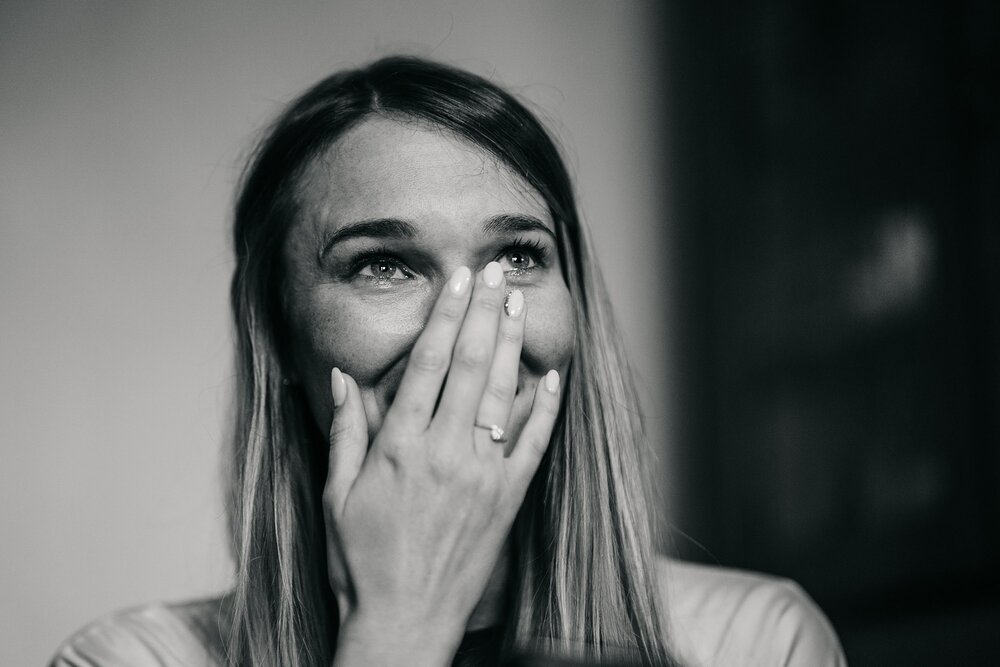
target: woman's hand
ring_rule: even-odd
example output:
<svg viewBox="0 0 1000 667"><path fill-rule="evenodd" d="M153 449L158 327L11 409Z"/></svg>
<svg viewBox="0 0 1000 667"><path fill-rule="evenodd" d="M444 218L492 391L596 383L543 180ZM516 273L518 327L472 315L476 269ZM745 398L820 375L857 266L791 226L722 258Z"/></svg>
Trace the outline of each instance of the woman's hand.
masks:
<svg viewBox="0 0 1000 667"><path fill-rule="evenodd" d="M331 581L341 610L341 630L336 663L365 662L419 664L449 664L461 639L468 618L484 590L528 486L547 447L559 406L558 374L552 370L537 386L531 413L514 447L505 457L504 444L492 441L489 432L473 424L507 426L517 385L525 317L523 295L515 290L504 304L505 284L501 266L493 261L473 280L468 268L458 269L438 298L427 325L415 343L396 397L369 449L366 414L354 379L333 368L331 382L335 408L330 433L330 469L324 496Z"/></svg>

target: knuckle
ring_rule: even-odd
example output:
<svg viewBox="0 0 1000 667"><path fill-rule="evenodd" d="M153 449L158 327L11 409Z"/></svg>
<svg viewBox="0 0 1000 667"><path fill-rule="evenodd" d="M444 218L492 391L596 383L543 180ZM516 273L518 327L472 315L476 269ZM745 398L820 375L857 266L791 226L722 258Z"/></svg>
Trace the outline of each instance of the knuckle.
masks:
<svg viewBox="0 0 1000 667"><path fill-rule="evenodd" d="M474 467L466 462L466 465L455 465L452 470L452 481L460 488L464 490L473 490L477 488L477 478L475 474Z"/></svg>
<svg viewBox="0 0 1000 667"><path fill-rule="evenodd" d="M420 416L423 412L423 405L412 396L399 396L393 401L391 409L397 415L402 418L410 418ZM387 422L389 418L387 415Z"/></svg>
<svg viewBox="0 0 1000 667"><path fill-rule="evenodd" d="M464 302L452 300L448 300L440 304L437 312L440 319L449 322L457 322L461 320L465 311Z"/></svg>
<svg viewBox="0 0 1000 667"><path fill-rule="evenodd" d="M523 340L523 330L519 327L504 327L500 332L500 337L503 342L515 345L520 345Z"/></svg>
<svg viewBox="0 0 1000 667"><path fill-rule="evenodd" d="M460 365L470 369L481 369L490 361L490 351L484 344L477 342L463 342L456 348L455 357L455 361Z"/></svg>
<svg viewBox="0 0 1000 667"><path fill-rule="evenodd" d="M485 296L480 296L473 300L472 305L473 307L489 313L495 313L499 312L501 305L500 301L492 295L487 295Z"/></svg>
<svg viewBox="0 0 1000 667"><path fill-rule="evenodd" d="M509 402L514 399L516 392L516 385L506 380L493 379L486 385L486 391L490 396L503 402Z"/></svg>
<svg viewBox="0 0 1000 667"><path fill-rule="evenodd" d="M430 345L419 345L414 348L411 354L411 363L417 370L429 372L436 372L442 370L445 364L445 355Z"/></svg>
<svg viewBox="0 0 1000 667"><path fill-rule="evenodd" d="M457 457L438 448L433 448L428 455L428 467L434 478L440 481L449 481L455 478L461 470Z"/></svg>
<svg viewBox="0 0 1000 667"><path fill-rule="evenodd" d="M462 489L472 497L484 497L489 485L489 476L484 474L480 467L473 462L470 462L456 471L456 477Z"/></svg>
<svg viewBox="0 0 1000 667"><path fill-rule="evenodd" d="M531 434L527 439L526 444L529 450L534 456L538 458L542 457L547 449L548 443L548 439L535 434Z"/></svg>
<svg viewBox="0 0 1000 667"><path fill-rule="evenodd" d="M378 444L381 451L382 456L387 460L394 463L400 462L406 450L401 439L394 437L385 437L380 440Z"/></svg>
<svg viewBox="0 0 1000 667"><path fill-rule="evenodd" d="M495 499L499 494L500 486L498 481L494 475L484 474L478 474L474 481L475 489L480 497L489 500Z"/></svg>
<svg viewBox="0 0 1000 667"><path fill-rule="evenodd" d="M330 439L331 443L335 443L350 439L354 434L355 429L352 423L349 420L344 419L340 420L334 420L331 426L330 433Z"/></svg>

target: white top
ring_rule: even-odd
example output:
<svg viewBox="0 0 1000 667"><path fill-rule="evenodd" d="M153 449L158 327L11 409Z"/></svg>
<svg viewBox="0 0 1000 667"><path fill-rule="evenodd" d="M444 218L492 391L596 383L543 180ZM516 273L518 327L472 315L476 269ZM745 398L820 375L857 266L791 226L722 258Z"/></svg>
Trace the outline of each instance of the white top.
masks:
<svg viewBox="0 0 1000 667"><path fill-rule="evenodd" d="M826 617L795 582L756 574L662 559L659 564L662 587L668 601L670 643L686 667L844 667L846 663L837 638ZM221 667L175 607L158 603L118 613L92 623L66 641L51 662L49 667Z"/></svg>
<svg viewBox="0 0 1000 667"><path fill-rule="evenodd" d="M705 566L664 559L661 563L661 579L666 590L670 643L685 665L691 667L755 666L810 667L846 667L846 661L834 630L820 609L795 582L749 572Z"/></svg>

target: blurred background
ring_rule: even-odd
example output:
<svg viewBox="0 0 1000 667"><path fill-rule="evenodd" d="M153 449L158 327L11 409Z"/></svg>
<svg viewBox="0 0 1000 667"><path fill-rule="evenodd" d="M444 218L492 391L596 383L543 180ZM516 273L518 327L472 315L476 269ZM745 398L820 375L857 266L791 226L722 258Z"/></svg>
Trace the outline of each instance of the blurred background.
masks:
<svg viewBox="0 0 1000 667"><path fill-rule="evenodd" d="M806 2L759 0L723 12L702 2L670 2L664 38L671 83L667 115L671 119L672 229L677 284L677 429L673 443L684 483L675 523L691 537L674 536L678 549L695 559L781 573L800 581L831 617L852 665L1000 665L1000 374L1000 96L1000 4L993 2Z"/></svg>
<svg viewBox="0 0 1000 667"><path fill-rule="evenodd" d="M63 638L93 618L130 605L216 594L229 584L219 462L230 380L228 209L237 173L254 134L293 96L331 71L399 51L437 58L495 79L528 101L562 142L642 387L653 450L662 548L704 562L759 570L797 579L831 616L852 664L1000 664L1000 582L994 571L1000 537L1000 275L998 271L998 20L995 2L799 3L763 0L726 10L689 1L337 2L112 3L8 0L0 5L0 623L0 664L42 664Z"/></svg>

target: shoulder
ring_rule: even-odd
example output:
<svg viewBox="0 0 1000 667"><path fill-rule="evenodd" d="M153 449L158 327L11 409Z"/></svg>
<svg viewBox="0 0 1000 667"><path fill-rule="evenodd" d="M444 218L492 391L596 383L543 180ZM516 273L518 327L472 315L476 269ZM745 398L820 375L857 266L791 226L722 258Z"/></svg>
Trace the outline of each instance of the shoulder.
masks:
<svg viewBox="0 0 1000 667"><path fill-rule="evenodd" d="M748 572L693 564L660 557L657 564L662 593L665 598L671 641L686 663L703 667L731 665L778 665L792 667L841 667L846 664L835 632L823 613L802 589L794 581Z"/></svg>
<svg viewBox="0 0 1000 667"><path fill-rule="evenodd" d="M48 667L142 667L146 665L161 667L216 667L220 664L202 620L220 608L218 600L172 605L155 603L118 612L92 622L74 634L61 645Z"/></svg>

